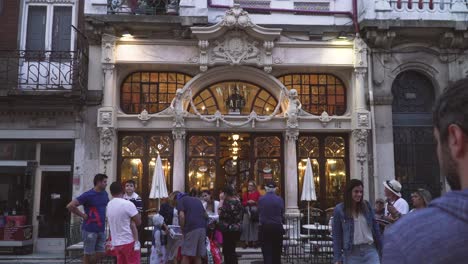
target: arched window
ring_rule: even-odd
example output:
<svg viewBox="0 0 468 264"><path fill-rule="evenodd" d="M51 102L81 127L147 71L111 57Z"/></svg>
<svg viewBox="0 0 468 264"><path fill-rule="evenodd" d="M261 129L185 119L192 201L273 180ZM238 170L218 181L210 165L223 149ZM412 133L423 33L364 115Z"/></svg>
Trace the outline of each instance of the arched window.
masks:
<svg viewBox="0 0 468 264"><path fill-rule="evenodd" d="M335 76L330 74L312 74L306 73L304 74L290 74L282 76L278 78L288 89L296 89L302 104L302 109L314 115L321 115L324 110L330 115L343 115L346 111L346 88L341 80Z"/></svg>
<svg viewBox="0 0 468 264"><path fill-rule="evenodd" d="M140 113L145 109L150 113L157 113L167 108L175 96L176 90L183 87L192 77L182 73L168 72L136 72L129 75L122 84L121 91L121 107L123 111L128 114L135 114Z"/></svg>
<svg viewBox="0 0 468 264"><path fill-rule="evenodd" d="M392 107L393 133L395 176L405 188L401 189L404 199L409 199L411 192L419 188L424 188L430 191L433 197L439 196L441 191L440 184L440 172L437 160L436 150L436 146L433 135L432 116L432 107L435 99L434 88L431 80L423 74L417 71L409 70L398 74L392 85L392 90L393 100Z"/></svg>
<svg viewBox="0 0 468 264"><path fill-rule="evenodd" d="M197 94L193 98L194 105L201 114L214 114L218 110L223 114L230 114L247 115L254 111L260 115L269 115L273 112L278 103L277 99L268 91L254 84L237 81L227 81L214 84L202 90ZM193 113L192 109L189 111Z"/></svg>

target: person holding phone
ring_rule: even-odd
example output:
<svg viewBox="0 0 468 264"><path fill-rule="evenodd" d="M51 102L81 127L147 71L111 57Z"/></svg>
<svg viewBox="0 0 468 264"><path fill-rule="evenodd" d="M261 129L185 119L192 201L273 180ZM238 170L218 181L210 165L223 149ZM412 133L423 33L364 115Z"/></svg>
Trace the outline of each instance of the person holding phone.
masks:
<svg viewBox="0 0 468 264"><path fill-rule="evenodd" d="M409 206L406 200L403 199L401 193L402 185L396 180L388 180L383 183L385 188L384 193L387 199L387 202L385 208L385 215L384 219L392 223L396 221L403 215L407 214L409 211Z"/></svg>

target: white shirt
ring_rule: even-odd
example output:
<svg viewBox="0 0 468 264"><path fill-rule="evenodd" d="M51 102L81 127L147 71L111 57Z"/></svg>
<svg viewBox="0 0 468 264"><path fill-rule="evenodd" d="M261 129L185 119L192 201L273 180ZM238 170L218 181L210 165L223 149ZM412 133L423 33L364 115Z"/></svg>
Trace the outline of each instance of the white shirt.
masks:
<svg viewBox="0 0 468 264"><path fill-rule="evenodd" d="M394 202L393 205L397 211L401 213L403 215L408 213L409 211L409 206L407 202L402 198L400 198ZM387 209L387 203L385 206L385 215L388 215L389 213Z"/></svg>
<svg viewBox="0 0 468 264"><path fill-rule="evenodd" d="M218 213L219 205L220 202L215 200L214 203L214 212L208 211L207 212L208 216L209 216L213 218L218 219L219 217ZM204 207L205 210L207 210L207 205L208 205L206 201L203 201L202 203Z"/></svg>
<svg viewBox="0 0 468 264"><path fill-rule="evenodd" d="M353 244L355 245L368 244L373 242L374 240L373 239L372 232L370 227L367 223L367 221L364 215L363 214L359 214L357 218L354 218L354 229Z"/></svg>
<svg viewBox="0 0 468 264"><path fill-rule="evenodd" d="M112 245L115 246L123 245L131 243L134 241L132 233L130 226L131 218L138 214L138 211L133 203L122 198L115 197L107 204L107 210L106 214L110 228Z"/></svg>

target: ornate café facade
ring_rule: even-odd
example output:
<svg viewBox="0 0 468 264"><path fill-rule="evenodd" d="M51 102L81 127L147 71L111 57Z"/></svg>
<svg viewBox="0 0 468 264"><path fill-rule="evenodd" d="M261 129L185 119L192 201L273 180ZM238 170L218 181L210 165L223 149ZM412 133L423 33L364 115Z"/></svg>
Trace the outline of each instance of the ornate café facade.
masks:
<svg viewBox="0 0 468 264"><path fill-rule="evenodd" d="M190 26L191 37L175 39L151 38L139 38L136 32L133 37L120 37L120 32L101 34L101 46L90 46L90 56L101 57L100 62L95 64L96 77L90 87L98 85L97 79L103 81L104 98L102 106L98 111L97 126L100 132L100 170L118 180L135 179L138 193L145 197L149 192L156 156L161 156L169 190L209 189L218 192L226 182L235 179L239 192L249 179L254 180L259 186L268 181L274 181L285 200L288 214L298 214L302 184L307 157L312 161L318 200L316 206L323 208L332 207L341 200L344 185L349 178L363 179L367 187L366 196L374 189L370 180L367 151L372 119L366 103L368 60L367 47L362 39L353 35L342 40L324 42L318 41L300 40L302 32L293 40L283 28L259 26L248 12L237 5L221 13L217 22L210 26ZM99 22L95 16L88 16L88 23L98 28ZM146 198L147 205L152 208L154 202ZM103 76L96 76L102 66ZM113 30L123 26L116 23ZM95 71L90 63L90 73Z"/></svg>

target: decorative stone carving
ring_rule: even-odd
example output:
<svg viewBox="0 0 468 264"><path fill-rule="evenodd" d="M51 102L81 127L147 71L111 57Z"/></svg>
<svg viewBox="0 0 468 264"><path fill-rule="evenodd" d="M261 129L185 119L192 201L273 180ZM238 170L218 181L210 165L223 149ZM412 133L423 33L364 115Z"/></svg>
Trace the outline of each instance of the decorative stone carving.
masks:
<svg viewBox="0 0 468 264"><path fill-rule="evenodd" d="M192 32L199 40L199 57L198 62L201 71L206 71L209 66L220 65L250 65L259 67L263 67L264 71L271 72L273 62L272 53L274 46L274 41L279 38L282 29L270 28L264 28L252 23L248 13L238 6L240 5L236 5L226 12L221 22L215 25L207 27L191 27ZM194 62L196 60L191 59L189 59Z"/></svg>
<svg viewBox="0 0 468 264"><path fill-rule="evenodd" d="M105 108L103 109L99 109L98 112L98 127L112 127L113 125L113 113L111 109Z"/></svg>
<svg viewBox="0 0 468 264"><path fill-rule="evenodd" d="M151 117L148 113L146 109L142 109L144 110L138 115L138 119L141 121L144 126L146 126L148 120L152 118Z"/></svg>
<svg viewBox="0 0 468 264"><path fill-rule="evenodd" d="M259 46L259 42L238 31L233 31L226 34L225 38L218 40L214 41L214 45L211 56L210 60L210 64L223 63L228 63L231 65L238 65L242 62L246 62L253 61L253 63L258 63L259 55L260 51Z"/></svg>
<svg viewBox="0 0 468 264"><path fill-rule="evenodd" d="M186 113L184 107L184 93L183 89L177 89L176 91L176 95L171 104L171 108L173 109L174 113L174 118L173 127L178 128L180 128L185 127L184 118Z"/></svg>
<svg viewBox="0 0 468 264"><path fill-rule="evenodd" d="M108 75L112 75L114 71L115 67L115 66L116 65L112 64L104 63L106 64L102 64L102 68L105 75L110 74Z"/></svg>
<svg viewBox="0 0 468 264"><path fill-rule="evenodd" d="M112 158L112 148L114 137L114 128L110 127L103 127L99 129L100 133L100 143L101 141L100 148L101 146L100 153L101 159L104 164L104 172L102 173L106 173L107 169L107 164Z"/></svg>
<svg viewBox="0 0 468 264"><path fill-rule="evenodd" d="M357 68L361 67L362 68L367 68L367 46L363 39L357 36L354 40L354 67Z"/></svg>
<svg viewBox="0 0 468 264"><path fill-rule="evenodd" d="M286 139L289 141L297 141L299 135L299 131L296 129L290 129L286 131Z"/></svg>
<svg viewBox="0 0 468 264"><path fill-rule="evenodd" d="M365 163L368 159L367 154L367 146L368 130L364 129L355 129L357 130L353 130L352 134L355 139L356 145L357 145L355 153L356 159L360 164L361 178L361 179L364 178L364 167Z"/></svg>
<svg viewBox="0 0 468 264"><path fill-rule="evenodd" d="M326 111L323 111L319 118L320 122L322 123L322 127L326 127L328 124L332 119Z"/></svg>
<svg viewBox="0 0 468 264"><path fill-rule="evenodd" d="M468 32L464 31L462 32L446 32L441 35L439 42L440 48L447 49L464 49L468 47Z"/></svg>
<svg viewBox="0 0 468 264"><path fill-rule="evenodd" d="M220 23L222 27L223 26L230 28L240 28L253 27L254 25L251 21L248 15L248 12L244 11L240 6L241 5L236 4L231 9L227 10L223 19Z"/></svg>
<svg viewBox="0 0 468 264"><path fill-rule="evenodd" d="M360 110L356 112L356 128L359 129L371 129L371 123L370 116L370 112L365 110Z"/></svg>
<svg viewBox="0 0 468 264"><path fill-rule="evenodd" d="M302 105L299 99L298 100L298 95L297 90L293 89L292 88L289 92L288 100L289 98L288 108L285 114L286 118L287 118L286 122L288 122L286 124L288 128L297 128L299 125L298 118Z"/></svg>
<svg viewBox="0 0 468 264"><path fill-rule="evenodd" d="M393 31L386 31L388 30L382 31L375 30L371 30L366 33L366 38L370 46L374 48L378 48L389 49L392 47L393 40L395 39L396 35L397 34Z"/></svg>
<svg viewBox="0 0 468 264"><path fill-rule="evenodd" d="M115 63L115 47L116 37L111 35L105 34L103 34L102 39L102 53L101 62L104 63Z"/></svg>
<svg viewBox="0 0 468 264"><path fill-rule="evenodd" d="M173 139L176 140L184 140L186 135L186 131L182 129L175 129L172 131Z"/></svg>

